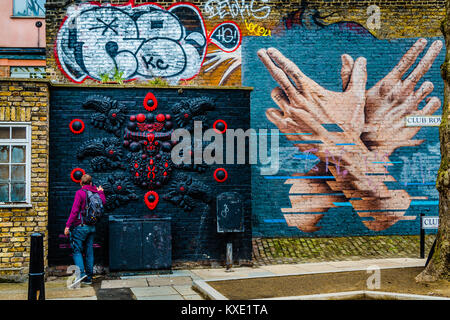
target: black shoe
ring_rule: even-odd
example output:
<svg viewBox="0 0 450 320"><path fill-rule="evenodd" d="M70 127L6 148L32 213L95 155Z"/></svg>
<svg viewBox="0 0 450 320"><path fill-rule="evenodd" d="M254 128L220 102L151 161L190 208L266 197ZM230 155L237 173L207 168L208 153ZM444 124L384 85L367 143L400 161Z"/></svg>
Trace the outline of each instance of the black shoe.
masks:
<svg viewBox="0 0 450 320"><path fill-rule="evenodd" d="M91 285L92 284L92 280L87 278L86 278L82 280L82 284Z"/></svg>

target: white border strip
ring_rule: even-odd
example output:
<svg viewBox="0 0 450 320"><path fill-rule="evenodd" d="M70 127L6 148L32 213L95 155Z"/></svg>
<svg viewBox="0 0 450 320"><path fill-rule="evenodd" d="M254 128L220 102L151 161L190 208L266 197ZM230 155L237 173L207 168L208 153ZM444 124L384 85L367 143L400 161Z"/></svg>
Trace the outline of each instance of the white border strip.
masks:
<svg viewBox="0 0 450 320"><path fill-rule="evenodd" d="M210 299L213 300L230 300L224 296L208 284L203 280L194 280L192 286L194 288Z"/></svg>
<svg viewBox="0 0 450 320"><path fill-rule="evenodd" d="M393 292L363 291L350 291L346 292L341 292L322 294L306 295L296 296L278 297L274 298L252 299L253 300L349 300L367 297L379 300L385 299L388 300L450 300L450 298L444 297L422 295L412 294L406 294Z"/></svg>
<svg viewBox="0 0 450 320"><path fill-rule="evenodd" d="M225 278L215 278L204 280L208 282L213 281L241 280L260 278L280 277L291 276L295 276L315 274L332 273L349 272L362 271L366 271L368 266L361 267L351 268L353 267L343 268L339 270L329 270L313 271L309 271L294 273L281 274L263 275L258 275L256 274L251 276L241 277L240 276ZM425 261L423 261L423 265L421 261L421 263L417 265L399 266L380 266L380 270L387 269L399 269L408 268L421 267L425 265ZM377 264L374 262L375 266Z"/></svg>

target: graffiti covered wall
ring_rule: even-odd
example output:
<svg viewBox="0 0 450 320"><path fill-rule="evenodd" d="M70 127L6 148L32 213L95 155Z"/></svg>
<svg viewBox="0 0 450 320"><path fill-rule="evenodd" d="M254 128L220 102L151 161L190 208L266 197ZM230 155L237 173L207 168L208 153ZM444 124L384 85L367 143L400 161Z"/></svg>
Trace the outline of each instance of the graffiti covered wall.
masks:
<svg viewBox="0 0 450 320"><path fill-rule="evenodd" d="M339 22L343 28L357 30L361 26L380 39L404 37L439 36L439 17L443 17L443 1L428 1L404 10L404 4L396 1L376 1L379 9L369 8L373 1L361 2L343 1L332 3L328 1L217 0L183 2L159 1L151 2L143 0L80 1L48 0L46 5L47 49L47 74L56 82L81 82L92 83L104 81L121 81L144 82L161 77L171 84L221 86L238 86L243 84L241 71L242 59L242 39L248 36L272 37L296 26L315 28ZM393 26L394 22L406 27L400 28ZM383 27L376 28L378 19Z"/></svg>
<svg viewBox="0 0 450 320"><path fill-rule="evenodd" d="M280 129L280 170L274 175L262 176L258 165L252 166L253 236L325 236L395 234L416 234L418 229L420 213L434 214L437 207L435 177L440 159L438 128L443 92L439 69L443 56L440 21L444 16L444 1L405 2L401 1L324 1L211 0L176 3L161 1L101 1L89 3L76 1L47 0L47 72L52 81L62 83L72 82L89 84L118 79L128 85L163 78L171 84L195 86L251 86L251 128Z"/></svg>

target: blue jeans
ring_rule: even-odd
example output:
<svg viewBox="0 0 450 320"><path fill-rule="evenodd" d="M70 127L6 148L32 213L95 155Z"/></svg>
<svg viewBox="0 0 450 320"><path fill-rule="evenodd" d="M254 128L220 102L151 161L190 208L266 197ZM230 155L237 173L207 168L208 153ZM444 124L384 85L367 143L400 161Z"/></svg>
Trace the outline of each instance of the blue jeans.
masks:
<svg viewBox="0 0 450 320"><path fill-rule="evenodd" d="M83 225L84 226L79 225L74 228L70 233L70 240L73 252L73 258L75 265L79 266L80 272L80 277L87 275L87 280L92 281L94 260L93 244L94 240L95 232L95 226ZM86 264L84 264L83 257L83 249L85 249Z"/></svg>

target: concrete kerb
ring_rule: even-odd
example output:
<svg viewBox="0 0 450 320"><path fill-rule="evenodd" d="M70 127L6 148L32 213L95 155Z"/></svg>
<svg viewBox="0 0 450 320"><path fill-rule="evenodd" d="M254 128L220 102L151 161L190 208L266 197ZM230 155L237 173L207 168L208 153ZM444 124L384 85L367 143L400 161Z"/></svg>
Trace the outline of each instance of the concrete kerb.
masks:
<svg viewBox="0 0 450 320"><path fill-rule="evenodd" d="M267 300L290 300L327 299L328 296L330 300L339 299L347 299L359 297L367 297L379 299L386 299L409 300L421 299L425 296L429 300L447 300L448 298L435 297L423 295L406 294L369 291L352 291L350 292L346 292L323 294L308 295L276 298L267 298ZM205 280L194 280L192 286L196 290L202 294L208 299L213 300L230 300L209 285L208 282L251 279L292 276L329 273L337 273L367 270L365 267L357 267L355 268L345 268L338 270L325 270L283 274L263 275L223 278L217 278ZM386 269L394 269L403 268L400 266L385 266L380 268L381 270ZM413 266L406 266L405 268L415 267Z"/></svg>
<svg viewBox="0 0 450 320"><path fill-rule="evenodd" d="M251 300L349 300L365 298L370 298L378 300L450 300L450 298L422 295L411 294L407 294L391 292L387 292L369 291L364 290L360 291L356 291L340 292L323 294L319 294L296 296L278 297L274 298L254 299Z"/></svg>
<svg viewBox="0 0 450 320"><path fill-rule="evenodd" d="M258 275L239 277L240 276L235 277L223 278L216 278L205 280L207 282L220 281L235 280L239 280L259 278L283 277L288 276L294 276L314 274L331 273L351 272L356 271L362 271L368 269L365 267L357 267L355 268L344 268L336 270L309 271L294 273L279 274L265 275ZM410 268L416 266L404 266L406 267L398 266L381 266L380 270L387 269Z"/></svg>
<svg viewBox="0 0 450 320"><path fill-rule="evenodd" d="M192 286L192 288L200 293L210 300L230 300L224 296L208 284L207 283L206 281L202 280L194 280Z"/></svg>

